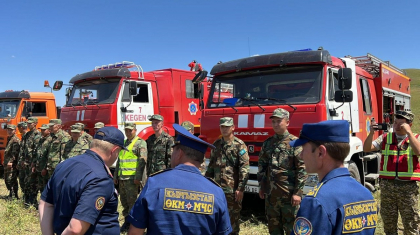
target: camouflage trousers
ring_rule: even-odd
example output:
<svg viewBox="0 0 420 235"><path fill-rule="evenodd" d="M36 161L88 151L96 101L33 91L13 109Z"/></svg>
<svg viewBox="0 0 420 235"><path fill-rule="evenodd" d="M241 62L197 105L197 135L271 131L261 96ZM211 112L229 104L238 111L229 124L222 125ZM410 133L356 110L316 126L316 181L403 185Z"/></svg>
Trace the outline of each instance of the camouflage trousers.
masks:
<svg viewBox="0 0 420 235"><path fill-rule="evenodd" d="M17 175L18 171L14 168L7 168L7 166L5 166L4 169L4 178L6 186L9 191L17 192L18 190L18 186Z"/></svg>
<svg viewBox="0 0 420 235"><path fill-rule="evenodd" d="M37 193L37 182L36 173L32 173L32 171L31 167L28 167L24 170L26 171L25 176L25 194L26 194L31 197L36 197Z"/></svg>
<svg viewBox="0 0 420 235"><path fill-rule="evenodd" d="M269 234L273 234L278 235L291 234L295 218L298 210L299 210L299 206L291 206L291 197L278 196L271 194L265 194L265 211L268 223Z"/></svg>
<svg viewBox="0 0 420 235"><path fill-rule="evenodd" d="M123 214L124 218L128 215L136 201L138 196L139 190L139 186L135 184L133 179L129 179L129 180L118 180L120 199L121 203L123 207L122 216Z"/></svg>
<svg viewBox="0 0 420 235"><path fill-rule="evenodd" d="M38 189L42 195L42 193L45 187L48 182L49 178L49 174L48 173L44 176L41 175L41 172L37 172L37 185Z"/></svg>
<svg viewBox="0 0 420 235"><path fill-rule="evenodd" d="M398 234L398 211L401 217L404 228L404 235L419 234L419 222L420 224L418 204L419 196L419 187L417 181L403 181L382 179L380 183L380 213L383 221L385 234L390 235Z"/></svg>
<svg viewBox="0 0 420 235"><path fill-rule="evenodd" d="M239 234L240 228L240 214L242 207L242 202L236 202L235 199L235 193L230 193L232 194L225 194L226 199L229 213L232 230L232 234Z"/></svg>
<svg viewBox="0 0 420 235"><path fill-rule="evenodd" d="M21 189L23 194L25 194L25 180L26 172L24 168L20 168L22 169L19 169L18 173L19 185Z"/></svg>

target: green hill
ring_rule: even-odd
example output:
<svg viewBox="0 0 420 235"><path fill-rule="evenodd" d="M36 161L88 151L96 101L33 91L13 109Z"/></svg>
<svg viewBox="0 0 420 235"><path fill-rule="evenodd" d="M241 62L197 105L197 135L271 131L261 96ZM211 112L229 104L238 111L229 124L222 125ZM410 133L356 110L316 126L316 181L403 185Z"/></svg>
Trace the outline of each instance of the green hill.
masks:
<svg viewBox="0 0 420 235"><path fill-rule="evenodd" d="M408 77L412 78L411 79L411 108L413 112L416 116L413 125L412 130L413 128L413 132L419 133L420 131L420 79L420 69L404 69L406 72Z"/></svg>

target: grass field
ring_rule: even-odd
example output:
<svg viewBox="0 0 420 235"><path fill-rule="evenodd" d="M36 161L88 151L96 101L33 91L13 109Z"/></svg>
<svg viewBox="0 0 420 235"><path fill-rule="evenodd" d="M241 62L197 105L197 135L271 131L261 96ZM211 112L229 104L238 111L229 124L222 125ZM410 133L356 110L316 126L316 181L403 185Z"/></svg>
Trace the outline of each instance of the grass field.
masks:
<svg viewBox="0 0 420 235"><path fill-rule="evenodd" d="M34 208L26 209L21 200L6 200L6 196L8 195L3 179L0 179L0 234L5 235L24 234L41 234L39 226L37 209L36 211ZM241 234L250 235L268 234L267 223L264 213L264 202L255 196L253 195L246 195L243 204L241 230ZM407 75L412 78L411 89L412 98L411 103L412 111L417 115L412 128L414 132L419 133L420 129L420 101L420 69L407 69ZM379 214L378 223L378 227L375 234L381 235L384 234L382 221ZM403 234L401 221L399 224L399 234ZM379 191L374 194L375 199L379 201ZM123 219L120 215L120 222L123 223ZM121 212L121 205L118 210Z"/></svg>

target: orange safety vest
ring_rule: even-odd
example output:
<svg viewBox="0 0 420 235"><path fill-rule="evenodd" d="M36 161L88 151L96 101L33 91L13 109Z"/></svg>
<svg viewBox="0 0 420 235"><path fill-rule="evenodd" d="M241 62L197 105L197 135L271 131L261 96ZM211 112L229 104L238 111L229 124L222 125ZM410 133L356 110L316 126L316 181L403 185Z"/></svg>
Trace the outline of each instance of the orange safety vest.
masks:
<svg viewBox="0 0 420 235"><path fill-rule="evenodd" d="M382 148L382 156L380 166L380 178L389 179L393 179L397 178L403 180L413 180L420 181L420 170L419 157L415 155L409 143L408 137L405 138L401 144L401 146L399 149L397 138L395 133L383 134ZM416 133L415 138L417 139L418 135Z"/></svg>

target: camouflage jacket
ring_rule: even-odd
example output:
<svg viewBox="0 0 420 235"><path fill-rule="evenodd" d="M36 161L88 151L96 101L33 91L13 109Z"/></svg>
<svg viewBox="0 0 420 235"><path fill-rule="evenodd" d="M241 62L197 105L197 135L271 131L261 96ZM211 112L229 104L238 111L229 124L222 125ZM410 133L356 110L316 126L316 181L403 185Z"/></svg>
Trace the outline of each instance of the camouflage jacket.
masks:
<svg viewBox="0 0 420 235"><path fill-rule="evenodd" d="M71 139L65 144L63 153L61 161L63 161L69 158L79 155L83 154L85 151L89 149L89 144L88 140L81 137L76 141L74 141Z"/></svg>
<svg viewBox="0 0 420 235"><path fill-rule="evenodd" d="M147 174L148 176L158 171L170 168L170 160L172 152L172 146L174 143L173 137L165 132L161 132L163 133L158 137L160 138L156 138L155 134L152 135L146 140L148 153L147 156Z"/></svg>
<svg viewBox="0 0 420 235"><path fill-rule="evenodd" d="M71 139L70 135L66 132L62 130L59 130L58 132L54 134L52 132L46 141L49 141L48 146L46 150L43 154L47 154L47 170L50 170L55 169L56 165L62 161L62 156L64 151L64 147L67 142Z"/></svg>
<svg viewBox="0 0 420 235"><path fill-rule="evenodd" d="M89 146L90 144L93 140L93 137L89 134L87 132L83 132L80 138L82 138L86 140L88 144Z"/></svg>
<svg viewBox="0 0 420 235"><path fill-rule="evenodd" d="M280 196L289 197L291 193L297 195L301 196L303 192L302 190L304 186L307 176L303 160L300 156L303 147L292 148L289 144L290 141L298 138L286 131L283 135L276 134L265 141L264 142L259 155L257 179L262 184L268 183L269 187L266 192L268 194L276 194L276 196ZM260 186L264 189L263 185Z"/></svg>
<svg viewBox="0 0 420 235"><path fill-rule="evenodd" d="M36 130L30 131L29 131L22 137L22 141L20 147L20 151L18 163L18 166L21 166L23 164L26 166L30 166L33 160L33 155L36 147L35 140L37 136L41 134L38 130L34 129Z"/></svg>
<svg viewBox="0 0 420 235"><path fill-rule="evenodd" d="M133 179L138 180L143 180L143 177L146 166L147 158L147 143L143 139L139 138L134 145L132 150L133 154L137 156L137 167L135 176L121 176L123 175L118 176L119 169L120 165L119 158L118 158L114 175L114 179L125 180ZM125 148L126 147L130 145L132 140L127 139L124 144ZM120 151L124 151L126 150L122 150Z"/></svg>
<svg viewBox="0 0 420 235"><path fill-rule="evenodd" d="M214 179L222 188L225 193L233 193L237 190L244 191L249 175L249 158L247 148L244 142L235 136L232 142L226 142L223 138L216 140L213 144L216 148L211 151L210 160L209 164L207 168L206 176Z"/></svg>
<svg viewBox="0 0 420 235"><path fill-rule="evenodd" d="M48 145L49 147L49 143L47 140L50 136L51 135L45 136L39 135L35 140L36 146L35 155L34 159L33 164L35 167L37 172L41 172L44 169L46 169L47 162L47 158L48 159L46 154L43 155L44 152L46 152Z"/></svg>
<svg viewBox="0 0 420 235"><path fill-rule="evenodd" d="M18 156L19 156L20 146L21 140L15 135L12 136L7 138L7 144L5 149L4 156L3 166L6 167L8 163L12 163L14 167L15 165L16 167Z"/></svg>

